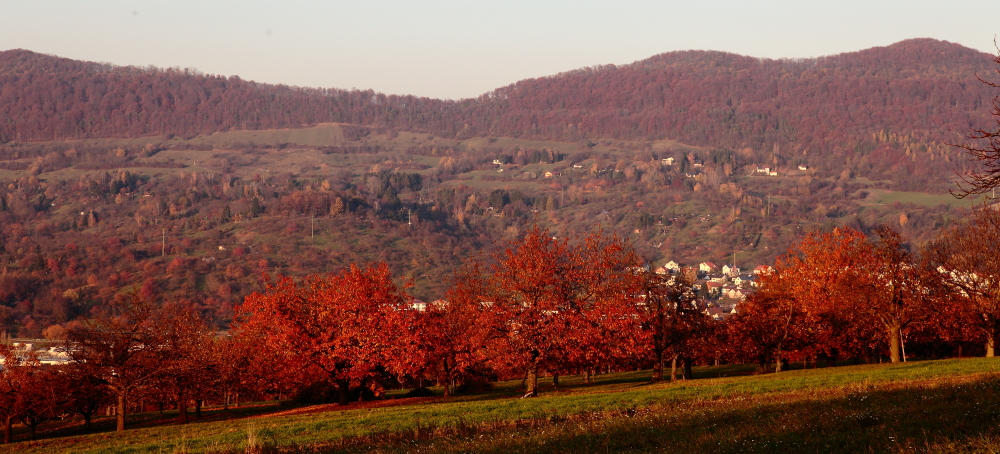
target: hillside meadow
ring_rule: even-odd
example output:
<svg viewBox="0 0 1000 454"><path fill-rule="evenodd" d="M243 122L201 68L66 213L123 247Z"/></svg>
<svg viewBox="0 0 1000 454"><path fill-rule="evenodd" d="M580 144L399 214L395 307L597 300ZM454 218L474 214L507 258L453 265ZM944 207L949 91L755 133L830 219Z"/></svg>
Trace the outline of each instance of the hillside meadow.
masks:
<svg viewBox="0 0 1000 454"><path fill-rule="evenodd" d="M491 392L446 398L440 396L403 398L400 390L385 400L343 406L327 405L298 407L285 404L257 403L242 408L208 410L187 427L173 424L175 413L128 415L133 430L79 435L74 424L55 423L41 427L41 440L2 446L0 452L22 453L301 452L765 452L777 451L840 452L995 452L1000 443L991 433L1000 421L1000 363L991 358L964 359L794 370L777 374L750 375L747 366L704 366L696 368L694 380L651 384L648 371L598 375L595 384L583 384L579 376L563 376L557 389L545 380L541 398L519 399L520 381L499 382ZM95 426L111 429L110 419L98 419Z"/></svg>

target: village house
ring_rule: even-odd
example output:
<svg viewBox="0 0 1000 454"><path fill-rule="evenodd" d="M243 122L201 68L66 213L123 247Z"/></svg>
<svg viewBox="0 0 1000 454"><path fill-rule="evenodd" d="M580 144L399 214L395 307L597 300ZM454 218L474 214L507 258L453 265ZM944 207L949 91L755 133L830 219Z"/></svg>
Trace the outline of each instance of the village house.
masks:
<svg viewBox="0 0 1000 454"><path fill-rule="evenodd" d="M742 288L745 286L754 285L755 281L755 275L744 274L743 275L739 275L733 278L733 282L738 288Z"/></svg>
<svg viewBox="0 0 1000 454"><path fill-rule="evenodd" d="M722 270L723 274L729 277L733 277L739 274L740 270L737 266L733 265L728 265L728 264L723 266Z"/></svg>
<svg viewBox="0 0 1000 454"><path fill-rule="evenodd" d="M705 309L704 313L709 316L716 321L724 320L726 315L724 311L719 307L714 306Z"/></svg>
<svg viewBox="0 0 1000 454"><path fill-rule="evenodd" d="M671 260L667 262L664 266L668 271L672 273L676 273L680 271L680 265L676 262Z"/></svg>
<svg viewBox="0 0 1000 454"><path fill-rule="evenodd" d="M718 268L713 262L703 262L699 264L699 270L700 272L708 274L716 272Z"/></svg>

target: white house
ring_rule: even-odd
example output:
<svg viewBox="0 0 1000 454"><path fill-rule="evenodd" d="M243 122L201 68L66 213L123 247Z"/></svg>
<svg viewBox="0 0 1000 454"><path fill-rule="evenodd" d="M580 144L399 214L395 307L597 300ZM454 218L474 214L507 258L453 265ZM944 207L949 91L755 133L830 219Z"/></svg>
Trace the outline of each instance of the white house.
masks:
<svg viewBox="0 0 1000 454"><path fill-rule="evenodd" d="M733 278L733 283L738 287L742 287L746 285L752 285L755 280L755 275L739 275Z"/></svg>
<svg viewBox="0 0 1000 454"><path fill-rule="evenodd" d="M722 271L724 275L731 277L733 277L739 274L740 270L739 268L734 265L731 266L727 264L723 266Z"/></svg>
<svg viewBox="0 0 1000 454"><path fill-rule="evenodd" d="M680 265L676 262L671 260L664 265L664 268L673 273L679 272L680 270Z"/></svg>
<svg viewBox="0 0 1000 454"><path fill-rule="evenodd" d="M706 273L712 273L716 271L717 271L718 267L712 262L703 262L699 264L699 271Z"/></svg>

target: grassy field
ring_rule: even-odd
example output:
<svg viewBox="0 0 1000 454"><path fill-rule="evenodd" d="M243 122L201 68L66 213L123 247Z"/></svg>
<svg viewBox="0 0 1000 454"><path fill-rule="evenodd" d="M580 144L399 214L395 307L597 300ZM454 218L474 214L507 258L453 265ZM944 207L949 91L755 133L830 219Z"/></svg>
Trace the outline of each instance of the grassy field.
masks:
<svg viewBox="0 0 1000 454"><path fill-rule="evenodd" d="M5 452L32 453L71 452L242 452L248 447L295 452L740 452L774 451L845 452L981 451L987 447L1000 448L992 433L1000 421L1000 361L989 359L958 359L887 365L848 366L784 372L780 374L747 375L746 366L698 367L695 380L656 384L648 383L649 371L600 375L596 384L582 384L579 377L562 377L558 390L546 385L540 398L518 400L520 381L500 382L492 392L448 398L439 397L386 400L340 407L327 405L307 407L265 406L210 412L190 425L178 426L153 414L130 416L131 430L121 434L106 432L84 435L75 432L78 428L53 425L44 436L56 437L4 446ZM99 420L98 426L108 429L111 421Z"/></svg>
<svg viewBox="0 0 1000 454"><path fill-rule="evenodd" d="M965 199L960 199L956 198L950 194L932 194L916 192L892 191L877 190L872 192L868 199L881 204L891 204L895 202L905 203L909 203L931 207L941 204L957 207L971 208L976 204L982 202L982 197L978 196L969 197Z"/></svg>

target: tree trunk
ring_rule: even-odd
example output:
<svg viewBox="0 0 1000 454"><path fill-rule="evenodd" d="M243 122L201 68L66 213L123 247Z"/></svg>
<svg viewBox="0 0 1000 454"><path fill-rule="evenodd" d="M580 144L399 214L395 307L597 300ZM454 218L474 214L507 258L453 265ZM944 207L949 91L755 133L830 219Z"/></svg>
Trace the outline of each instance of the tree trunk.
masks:
<svg viewBox="0 0 1000 454"><path fill-rule="evenodd" d="M450 370L447 359L442 362L441 367L446 381L444 389L444 396L447 397L453 395L450 377ZM439 377L438 382L442 381Z"/></svg>
<svg viewBox="0 0 1000 454"><path fill-rule="evenodd" d="M349 396L349 381L345 380L341 380L337 382L338 392L338 405L347 405Z"/></svg>
<svg viewBox="0 0 1000 454"><path fill-rule="evenodd" d="M527 372L526 383L526 392L525 397L537 397L537 362L534 362L529 368Z"/></svg>
<svg viewBox="0 0 1000 454"><path fill-rule="evenodd" d="M897 363L901 361L900 350L900 336L901 332L899 325L894 325L889 327L890 348L889 355L891 363Z"/></svg>
<svg viewBox="0 0 1000 454"><path fill-rule="evenodd" d="M655 358L652 382L658 382L663 380L663 351L657 349L654 353Z"/></svg>
<svg viewBox="0 0 1000 454"><path fill-rule="evenodd" d="M90 413L84 413L83 416L85 420L85 430L89 432L90 431L92 427L91 426L92 414Z"/></svg>
<svg viewBox="0 0 1000 454"><path fill-rule="evenodd" d="M125 431L125 416L126 400L126 396L124 391L119 391L117 396L116 417L116 431Z"/></svg>
<svg viewBox="0 0 1000 454"><path fill-rule="evenodd" d="M589 368L584 368L583 371L583 381L586 385L591 383L591 373Z"/></svg>
<svg viewBox="0 0 1000 454"><path fill-rule="evenodd" d="M683 378L686 380L693 379L693 373L692 366L693 362L692 358L686 357L683 360Z"/></svg>
<svg viewBox="0 0 1000 454"><path fill-rule="evenodd" d="M776 348L775 357L775 371L776 373L781 372L783 367L781 347L780 346Z"/></svg>
<svg viewBox="0 0 1000 454"><path fill-rule="evenodd" d="M8 444L12 442L12 417L8 416L5 421L4 438L4 444Z"/></svg>
<svg viewBox="0 0 1000 454"><path fill-rule="evenodd" d="M985 356L990 358L995 357L995 333L991 332L987 334L987 338L985 346L986 352Z"/></svg>
<svg viewBox="0 0 1000 454"><path fill-rule="evenodd" d="M187 410L188 404L185 393L182 391L177 392L177 397L178 419L181 424L185 424L189 423Z"/></svg>
<svg viewBox="0 0 1000 454"><path fill-rule="evenodd" d="M677 367L678 357L679 356L675 355L672 357L671 366L671 374L670 379L672 382L677 380Z"/></svg>
<svg viewBox="0 0 1000 454"><path fill-rule="evenodd" d="M196 418L201 418L201 411L203 403L204 402L200 399L196 399L195 402L195 414Z"/></svg>
<svg viewBox="0 0 1000 454"><path fill-rule="evenodd" d="M553 383L553 387L558 387L559 385L559 375L558 373L554 373L552 383Z"/></svg>

